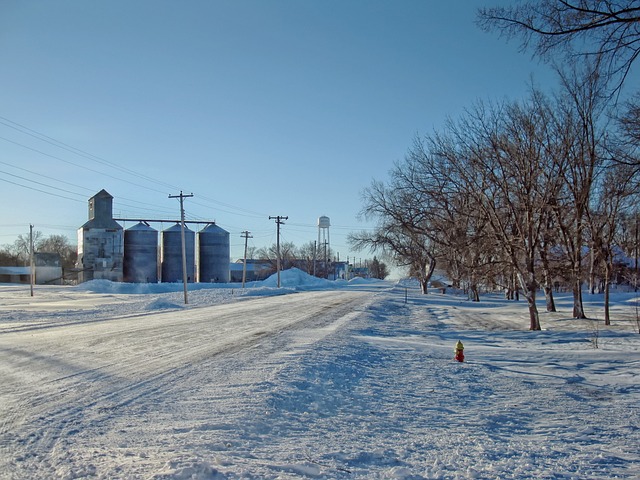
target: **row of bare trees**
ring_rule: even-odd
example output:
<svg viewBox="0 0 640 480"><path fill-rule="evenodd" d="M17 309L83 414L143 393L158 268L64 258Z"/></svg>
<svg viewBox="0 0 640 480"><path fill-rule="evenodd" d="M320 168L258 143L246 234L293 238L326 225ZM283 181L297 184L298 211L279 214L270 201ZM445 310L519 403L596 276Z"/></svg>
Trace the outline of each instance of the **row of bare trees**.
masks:
<svg viewBox="0 0 640 480"><path fill-rule="evenodd" d="M437 263L457 285L466 284L474 300L478 299L479 286L503 287L509 294L520 291L528 302L531 330L541 329L535 296L542 286L547 298L547 308L554 311L553 288L555 281L569 285L574 295L573 317L584 318L582 287L587 271L600 274L607 295L614 268L614 251L622 242L624 219L635 212L639 189L638 162L630 161L634 153L607 114L603 82L595 70L562 75L562 92L551 97L533 88L527 100L487 104L479 102L456 121L450 119L443 130L415 139L404 160L395 164L388 183L374 182L364 193L363 216L379 221L375 231L352 234L350 240L354 247L380 249L391 252L400 263L411 266L411 273L420 279L424 291ZM604 320L610 321L607 307Z"/></svg>
<svg viewBox="0 0 640 480"><path fill-rule="evenodd" d="M338 259L330 248L318 248L316 242L312 241L297 247L293 242L281 242L280 247L280 265L283 270L295 267L311 275L326 278L335 274L335 263ZM269 262L272 272L276 271L278 255L277 244L253 250L249 253L249 258L258 258ZM365 260L371 278L385 279L390 273L386 264L374 256L372 260ZM348 259L355 267L355 259Z"/></svg>
<svg viewBox="0 0 640 480"><path fill-rule="evenodd" d="M281 242L280 247L280 265L283 270L294 267L298 268L309 274L315 274L324 278L329 272L328 267L332 252L328 248L325 256L325 250L317 247L313 241L300 246L296 246L293 242ZM268 261L271 265L272 271L275 272L278 259L278 253L277 244L266 247L263 247L250 252L249 258L257 258Z"/></svg>
<svg viewBox="0 0 640 480"><path fill-rule="evenodd" d="M33 231L33 242L35 252L56 253L60 255L62 266L66 268L73 268L77 257L77 249L75 245L71 245L67 237L60 235L55 235L45 236L39 231ZM24 235L19 235L13 244L3 246L0 250L0 265L5 266L13 266L28 265L30 256L30 237L28 233Z"/></svg>
<svg viewBox="0 0 640 480"><path fill-rule="evenodd" d="M582 286L587 275L593 284L598 275L605 290L605 322L609 323L608 288L614 272L616 247L638 253L638 149L640 145L640 95L633 98L618 112L619 95L640 52L640 0L525 0L513 6L479 9L478 24L487 31L498 30L508 38L521 38L523 50L533 47L534 55L553 64L574 65L570 70L557 67L562 91L550 97L532 87L528 100L495 104L477 104L456 121L450 120L442 131L417 138L403 161L395 164L388 183L374 182L364 193L363 217L379 221L375 231L351 234L350 241L354 247L386 251L420 280L424 293L437 261L457 285L465 282L473 298L477 300L479 285L502 286L510 296L522 291L529 305L530 330L541 329L535 296L541 287L547 297L547 309L554 311L553 287L558 281L568 284L573 292L573 316L583 319Z"/></svg>

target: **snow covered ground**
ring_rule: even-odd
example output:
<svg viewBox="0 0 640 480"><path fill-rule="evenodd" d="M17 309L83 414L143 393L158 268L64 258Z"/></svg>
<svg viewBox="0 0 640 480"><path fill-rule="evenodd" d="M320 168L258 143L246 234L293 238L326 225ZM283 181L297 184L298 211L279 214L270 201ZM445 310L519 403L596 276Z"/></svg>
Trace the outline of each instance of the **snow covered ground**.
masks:
<svg viewBox="0 0 640 480"><path fill-rule="evenodd" d="M590 320L571 320L571 297L558 296L559 313L541 313L543 332L529 332L526 305L487 295L477 304L456 293L420 295L417 284L373 281L328 282L287 270L278 290L273 279L240 289L238 285L190 285L188 305L184 304L182 285L130 285L96 281L73 287L38 287L31 298L28 286L0 285L0 478L267 479L308 478L338 479L513 478L581 479L640 478L640 336L636 322L639 307L636 294L614 294L613 326L602 325L602 296L585 296ZM466 363L453 362L453 347L458 339L465 344Z"/></svg>

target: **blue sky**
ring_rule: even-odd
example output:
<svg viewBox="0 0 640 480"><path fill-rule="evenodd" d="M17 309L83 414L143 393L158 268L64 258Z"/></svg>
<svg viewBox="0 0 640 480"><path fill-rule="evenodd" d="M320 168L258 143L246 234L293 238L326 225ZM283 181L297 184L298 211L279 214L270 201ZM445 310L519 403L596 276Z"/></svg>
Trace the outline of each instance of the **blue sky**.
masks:
<svg viewBox="0 0 640 480"><path fill-rule="evenodd" d="M477 7L504 4L505 0L458 1L401 0L194 0L185 2L156 0L89 2L82 0L39 1L1 0L0 13L0 244L12 244L18 235L28 233L30 222L45 235L64 234L75 244L77 228L87 221L87 199L103 188L114 196L114 215L120 218L178 219L178 201L167 197L182 192L195 194L185 203L188 220L213 220L230 233L232 258L240 258L244 247L241 231L251 231L250 246L263 247L276 243L276 224L268 216L289 216L282 229L282 240L301 245L317 239L317 218L323 214L331 218L331 248L343 258L371 258L368 252L350 252L345 235L374 225L358 220L362 191L373 179L385 180L395 160L402 159L415 136L440 128L448 116L455 118L476 101L524 98L531 78L541 85L556 86L550 70L510 43L480 30L474 23ZM159 231L171 224L154 224Z"/></svg>

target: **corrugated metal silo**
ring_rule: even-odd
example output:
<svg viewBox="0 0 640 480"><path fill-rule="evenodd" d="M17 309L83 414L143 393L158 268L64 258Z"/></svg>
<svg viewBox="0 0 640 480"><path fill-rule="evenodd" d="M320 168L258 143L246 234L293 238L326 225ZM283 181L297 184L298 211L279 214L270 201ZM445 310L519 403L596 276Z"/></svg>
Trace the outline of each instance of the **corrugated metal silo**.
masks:
<svg viewBox="0 0 640 480"><path fill-rule="evenodd" d="M230 282L230 248L229 233L220 227L214 224L210 224L198 233L199 245L199 278L200 282L226 283Z"/></svg>
<svg viewBox="0 0 640 480"><path fill-rule="evenodd" d="M183 282L182 257L181 225L177 224L162 231L162 272L161 274L162 282ZM195 276L195 233L185 225L185 238L187 282L194 282Z"/></svg>
<svg viewBox="0 0 640 480"><path fill-rule="evenodd" d="M158 279L158 231L143 222L137 224L124 231L124 249L123 274L125 282L142 283L157 283Z"/></svg>

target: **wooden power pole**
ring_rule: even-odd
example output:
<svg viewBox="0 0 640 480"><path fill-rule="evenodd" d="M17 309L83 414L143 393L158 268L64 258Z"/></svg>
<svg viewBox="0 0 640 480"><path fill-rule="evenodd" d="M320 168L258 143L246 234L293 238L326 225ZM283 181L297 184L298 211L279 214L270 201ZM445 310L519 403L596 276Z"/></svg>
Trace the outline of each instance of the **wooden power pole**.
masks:
<svg viewBox="0 0 640 480"><path fill-rule="evenodd" d="M180 203L181 217L181 232L182 266L183 274L184 296L184 303L188 305L187 282L186 245L185 234L185 223L184 202L184 198L193 197L193 194L184 195L181 190L180 195L169 195L169 198L179 198Z"/></svg>
<svg viewBox="0 0 640 480"><path fill-rule="evenodd" d="M250 231L245 231L241 233L241 237L245 239L244 251L243 266L242 287L243 288L245 287L246 275L247 250L247 246L248 238L254 238L250 235Z"/></svg>
<svg viewBox="0 0 640 480"><path fill-rule="evenodd" d="M33 297L34 295L35 271L34 256L33 226L34 225L30 224L29 248L30 264L30 296Z"/></svg>
<svg viewBox="0 0 640 480"><path fill-rule="evenodd" d="M281 285L280 276L280 225L284 224L283 220L288 220L288 216L271 216L268 218L276 220L277 228L277 286L279 289Z"/></svg>

